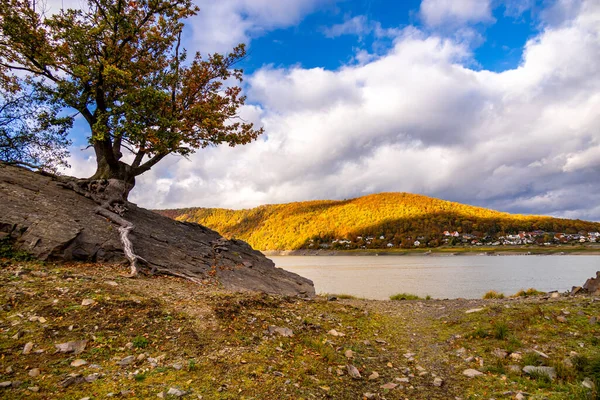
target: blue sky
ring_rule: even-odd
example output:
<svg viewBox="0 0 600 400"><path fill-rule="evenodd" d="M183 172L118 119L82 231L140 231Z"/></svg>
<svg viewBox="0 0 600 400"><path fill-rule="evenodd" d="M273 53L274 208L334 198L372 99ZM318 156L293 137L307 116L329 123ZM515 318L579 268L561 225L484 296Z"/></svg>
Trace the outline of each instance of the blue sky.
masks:
<svg viewBox="0 0 600 400"><path fill-rule="evenodd" d="M139 178L131 199L143 206L157 208L196 206L242 208L263 204L318 199L343 199L384 191L412 192L512 212L600 220L600 186L596 175L600 164L600 8L599 0L410 0L406 1L358 0L197 0L202 11L186 23L185 45L190 52L225 52L242 42L248 44L249 56L241 63L246 72L243 86L248 99L239 116L265 128L265 134L254 143L233 149L226 146L202 149L188 159L170 157ZM89 152L81 151L83 140L74 146L70 173L80 176L92 175L95 165ZM67 6L79 0L64 0Z"/></svg>

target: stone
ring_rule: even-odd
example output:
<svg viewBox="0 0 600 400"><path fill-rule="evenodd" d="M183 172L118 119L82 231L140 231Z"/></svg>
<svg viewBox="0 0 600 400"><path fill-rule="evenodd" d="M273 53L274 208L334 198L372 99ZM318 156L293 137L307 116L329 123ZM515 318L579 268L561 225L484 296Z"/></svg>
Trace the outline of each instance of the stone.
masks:
<svg viewBox="0 0 600 400"><path fill-rule="evenodd" d="M463 371L463 375L467 376L471 378L484 375L483 373L477 370L473 369L467 369Z"/></svg>
<svg viewBox="0 0 600 400"><path fill-rule="evenodd" d="M477 308L473 309L470 309L464 312L467 314L479 312L483 311L486 308Z"/></svg>
<svg viewBox="0 0 600 400"><path fill-rule="evenodd" d="M117 362L118 365L122 366L126 366L131 364L135 361L136 357L132 355L130 355L118 361Z"/></svg>
<svg viewBox="0 0 600 400"><path fill-rule="evenodd" d="M504 350L497 348L492 351L492 355L493 355L498 358L503 359L504 359L507 357L508 353Z"/></svg>
<svg viewBox="0 0 600 400"><path fill-rule="evenodd" d="M0 388L6 388L11 387L12 383L11 381L3 381L5 382L0 382Z"/></svg>
<svg viewBox="0 0 600 400"><path fill-rule="evenodd" d="M83 306L87 306L95 304L95 301L92 299L86 298L88 299L83 299L81 305Z"/></svg>
<svg viewBox="0 0 600 400"><path fill-rule="evenodd" d="M436 387L441 387L443 384L443 379L439 377L436 377L433 382L433 385Z"/></svg>
<svg viewBox="0 0 600 400"><path fill-rule="evenodd" d="M87 344L87 340L81 340L79 341L73 341L59 344L55 344L55 348L56 347L58 352L65 353L70 353L79 354L84 351Z"/></svg>
<svg viewBox="0 0 600 400"><path fill-rule="evenodd" d="M525 366L522 371L529 375L534 374L542 374L548 376L553 381L556 377L556 371L554 367L540 366Z"/></svg>
<svg viewBox="0 0 600 400"><path fill-rule="evenodd" d="M382 389L391 390L395 389L395 388L399 385L392 382L389 382L380 386Z"/></svg>
<svg viewBox="0 0 600 400"><path fill-rule="evenodd" d="M509 355L509 358L515 361L518 361L522 360L522 354L519 352L514 352Z"/></svg>
<svg viewBox="0 0 600 400"><path fill-rule="evenodd" d="M377 394L369 392L365 392L363 395L364 398L368 400L372 399L376 399Z"/></svg>
<svg viewBox="0 0 600 400"><path fill-rule="evenodd" d="M533 352L537 353L537 354L543 358L548 359L549 359L549 356L546 354L540 351L534 349Z"/></svg>
<svg viewBox="0 0 600 400"><path fill-rule="evenodd" d="M369 375L368 379L370 380L374 380L379 379L379 375L377 371L376 373L375 371L370 374L372 375Z"/></svg>
<svg viewBox="0 0 600 400"><path fill-rule="evenodd" d="M27 390L28 390L35 393L39 392L39 387L37 386L30 386L32 387L28 387Z"/></svg>
<svg viewBox="0 0 600 400"><path fill-rule="evenodd" d="M167 392L167 395L171 396L180 397L185 396L187 392L181 390L176 388L169 388Z"/></svg>
<svg viewBox="0 0 600 400"><path fill-rule="evenodd" d="M561 294L557 292L552 292L551 294L551 298L560 298L561 296Z"/></svg>
<svg viewBox="0 0 600 400"><path fill-rule="evenodd" d="M128 262L120 238L119 231L113 223L96 212L98 205L95 201L67 188L69 178L43 175L16 166L3 166L0 170L0 223L14 240L14 249L26 251L41 261L49 260L68 261L82 259L113 263ZM213 273L210 283L218 283L226 290L263 292L287 296L314 297L315 289L311 280L276 267L274 263L260 252L253 249L246 243L237 239L227 240L216 232L198 224L175 221L160 213L141 208L132 203L127 203L123 217L135 226L132 236L132 244L137 254L156 268L155 273L159 274L185 276L200 282ZM219 268L214 269L214 259L218 258Z"/></svg>
<svg viewBox="0 0 600 400"><path fill-rule="evenodd" d="M181 370L183 368L183 364L181 363L176 363L172 365L175 370Z"/></svg>
<svg viewBox="0 0 600 400"><path fill-rule="evenodd" d="M408 377L398 377L400 378L395 378L396 381L402 383L409 383L409 381L410 381Z"/></svg>
<svg viewBox="0 0 600 400"><path fill-rule="evenodd" d="M92 398L88 397L84 397L79 400L89 400Z"/></svg>
<svg viewBox="0 0 600 400"><path fill-rule="evenodd" d="M346 358L348 358L349 359L354 357L354 353L351 349L347 349L349 350L346 350L344 354Z"/></svg>
<svg viewBox="0 0 600 400"><path fill-rule="evenodd" d="M13 373L13 369L12 366L8 366L5 370L6 375L7 374L11 374Z"/></svg>
<svg viewBox="0 0 600 400"><path fill-rule="evenodd" d="M73 361L72 361L70 365L73 367L78 367L83 366L87 364L87 361L86 361L82 359L77 359Z"/></svg>
<svg viewBox="0 0 600 400"><path fill-rule="evenodd" d="M596 276L597 277L590 278L585 282L582 288L590 294L595 296L600 295L600 271L597 271Z"/></svg>
<svg viewBox="0 0 600 400"><path fill-rule="evenodd" d="M360 373L356 367L350 364L346 365L346 368L349 376L354 379L361 379L362 377Z"/></svg>
<svg viewBox="0 0 600 400"><path fill-rule="evenodd" d="M34 346L34 343L30 342L29 342L25 344L22 353L25 355L30 354L30 353Z"/></svg>
<svg viewBox="0 0 600 400"><path fill-rule="evenodd" d="M287 337L292 337L294 336L293 332L290 328L273 326L272 325L268 327L268 331L270 335L274 335L276 334L280 336Z"/></svg>
<svg viewBox="0 0 600 400"><path fill-rule="evenodd" d="M65 388L70 386L74 384L79 384L77 383L85 382L85 378L83 378L81 374L69 374L66 378L59 383L60 386Z"/></svg>
<svg viewBox="0 0 600 400"><path fill-rule="evenodd" d="M593 381L589 378L585 378L582 383L582 386L588 389L593 390L595 389L595 385Z"/></svg>
<svg viewBox="0 0 600 400"><path fill-rule="evenodd" d="M518 365L509 365L508 367L508 371L515 374L520 374L521 372L521 367Z"/></svg>
<svg viewBox="0 0 600 400"><path fill-rule="evenodd" d="M101 374L99 373L93 373L85 377L85 381L89 383L93 382L100 378L101 376Z"/></svg>
<svg viewBox="0 0 600 400"><path fill-rule="evenodd" d="M593 325L597 324L598 319L596 318L598 317L592 316L589 320L589 324Z"/></svg>
<svg viewBox="0 0 600 400"><path fill-rule="evenodd" d="M40 375L40 369L38 368L33 368L27 372L30 377L36 377Z"/></svg>
<svg viewBox="0 0 600 400"><path fill-rule="evenodd" d="M105 282L106 285L107 283L107 285L115 287L118 286L118 283L114 281L109 281L111 280Z"/></svg>
<svg viewBox="0 0 600 400"><path fill-rule="evenodd" d="M517 393L515 397L515 400L522 400L526 399L526 397L523 393L519 392L521 393Z"/></svg>
<svg viewBox="0 0 600 400"><path fill-rule="evenodd" d="M326 333L330 334L329 335L337 337L341 337L345 336L345 334L337 331L334 329L332 329Z"/></svg>
<svg viewBox="0 0 600 400"><path fill-rule="evenodd" d="M557 316L556 319L558 322L565 323L567 322L567 318L561 315L562 316Z"/></svg>
<svg viewBox="0 0 600 400"><path fill-rule="evenodd" d="M583 289L582 287L578 286L573 286L571 291L570 294L572 296L579 294Z"/></svg>

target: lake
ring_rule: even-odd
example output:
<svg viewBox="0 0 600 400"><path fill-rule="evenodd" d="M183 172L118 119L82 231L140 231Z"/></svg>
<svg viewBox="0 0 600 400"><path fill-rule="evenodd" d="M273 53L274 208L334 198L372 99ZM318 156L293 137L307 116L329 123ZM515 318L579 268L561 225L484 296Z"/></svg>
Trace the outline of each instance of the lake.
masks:
<svg viewBox="0 0 600 400"><path fill-rule="evenodd" d="M415 294L423 297L429 295L435 298L481 298L488 290L495 290L510 296L520 290L532 287L542 291L568 291L574 286L581 286L587 279L596 275L596 271L600 269L600 256L530 256L344 256L270 256L277 266L313 280L317 293L347 294L370 299L388 299L390 295L402 292Z"/></svg>

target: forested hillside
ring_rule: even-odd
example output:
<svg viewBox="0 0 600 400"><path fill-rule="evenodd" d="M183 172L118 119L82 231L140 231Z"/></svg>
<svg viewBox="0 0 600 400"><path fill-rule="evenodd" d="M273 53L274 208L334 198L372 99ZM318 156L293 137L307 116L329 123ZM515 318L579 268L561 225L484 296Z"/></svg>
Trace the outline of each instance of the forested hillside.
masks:
<svg viewBox="0 0 600 400"><path fill-rule="evenodd" d="M464 242L490 243L502 237L535 230L539 244L561 237L555 233L574 234L600 231L600 223L563 219L541 216L529 216L505 213L424 196L405 193L381 193L343 201L313 201L261 206L253 209L239 210L196 208L156 211L177 220L195 222L216 230L228 238L235 237L246 241L255 248L262 250L285 250L322 247L339 249L401 247L434 247L447 243ZM447 235L454 232L455 236Z"/></svg>

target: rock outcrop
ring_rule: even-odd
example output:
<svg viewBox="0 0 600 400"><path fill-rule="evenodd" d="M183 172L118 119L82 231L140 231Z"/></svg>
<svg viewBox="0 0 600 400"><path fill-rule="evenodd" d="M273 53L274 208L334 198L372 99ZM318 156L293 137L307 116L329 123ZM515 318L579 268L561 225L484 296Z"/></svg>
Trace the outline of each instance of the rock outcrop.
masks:
<svg viewBox="0 0 600 400"><path fill-rule="evenodd" d="M95 213L96 203L85 197L61 186L54 179L22 168L0 165L0 239L9 236L17 249L26 251L42 260L76 260L98 262L127 262L121 243L117 227L105 218ZM315 292L311 281L295 274L275 267L272 261L240 240L227 240L214 231L197 224L178 222L130 203L124 217L136 226L131 236L136 253L146 261L154 272L183 277L202 284L219 284L228 289L238 291L259 291L276 294L289 295L313 296Z"/></svg>
<svg viewBox="0 0 600 400"><path fill-rule="evenodd" d="M589 278L585 283L582 288L589 293L593 295L600 295L600 271L597 271L596 276L595 278Z"/></svg>

